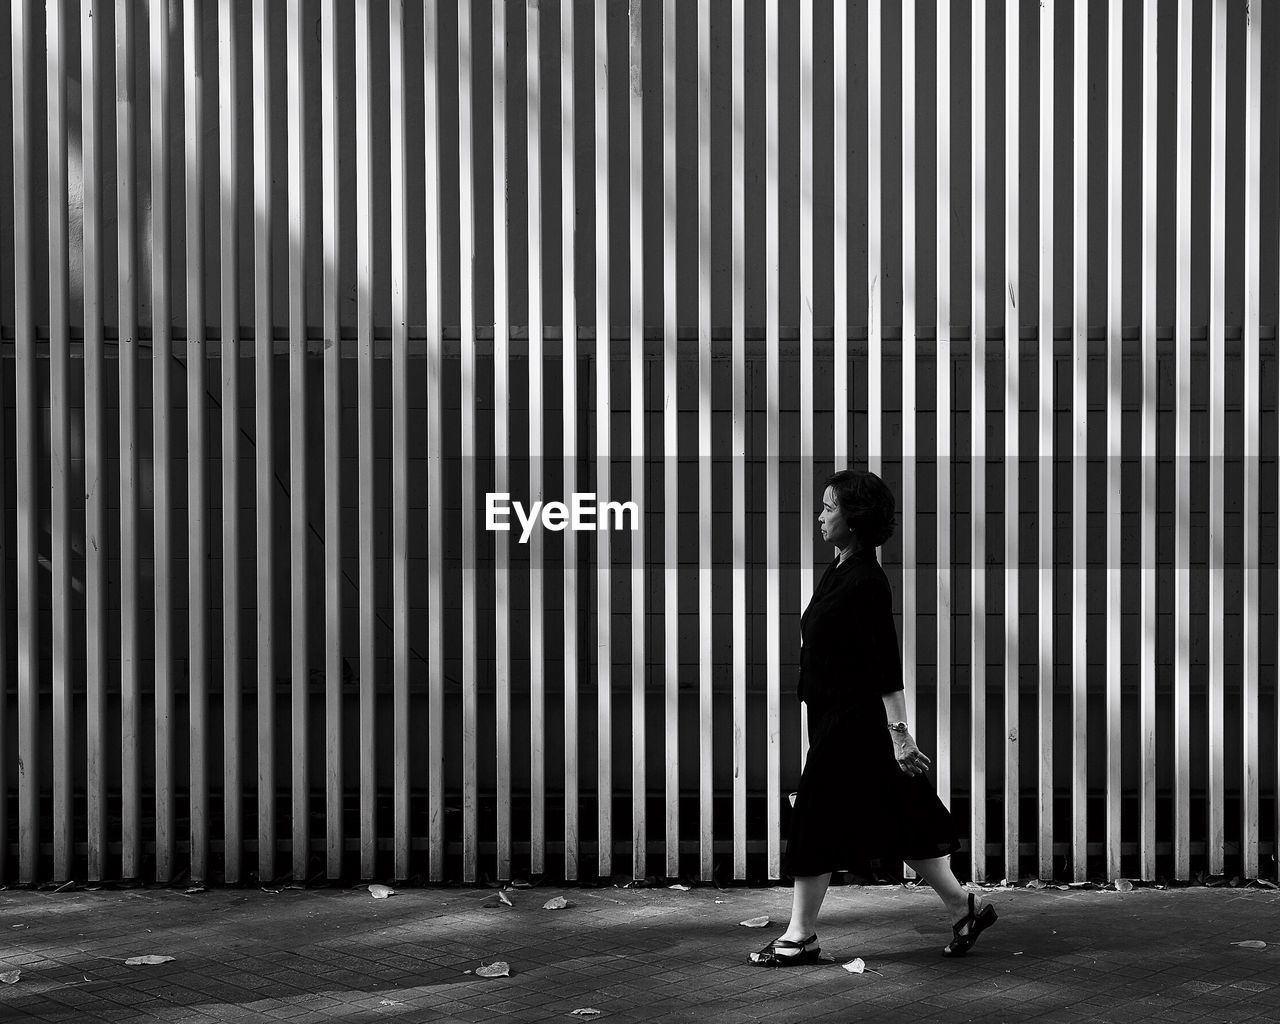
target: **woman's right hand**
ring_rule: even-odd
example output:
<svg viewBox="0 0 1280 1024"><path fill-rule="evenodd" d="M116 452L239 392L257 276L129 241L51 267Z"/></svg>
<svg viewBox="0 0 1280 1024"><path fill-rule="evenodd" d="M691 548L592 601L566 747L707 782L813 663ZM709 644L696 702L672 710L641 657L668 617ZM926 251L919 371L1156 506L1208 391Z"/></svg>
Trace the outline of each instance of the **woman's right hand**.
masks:
<svg viewBox="0 0 1280 1024"><path fill-rule="evenodd" d="M896 734L894 739L895 757L901 770L910 777L918 776L929 770L932 761L922 752L908 731L900 734Z"/></svg>

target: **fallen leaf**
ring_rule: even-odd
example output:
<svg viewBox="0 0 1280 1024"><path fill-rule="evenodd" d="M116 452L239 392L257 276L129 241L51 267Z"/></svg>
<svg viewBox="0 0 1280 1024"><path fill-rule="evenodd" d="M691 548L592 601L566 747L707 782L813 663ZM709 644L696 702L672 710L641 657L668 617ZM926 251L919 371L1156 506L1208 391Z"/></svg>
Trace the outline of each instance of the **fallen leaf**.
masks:
<svg viewBox="0 0 1280 1024"><path fill-rule="evenodd" d="M600 1015L601 1011L594 1008L586 1007L573 1010L570 1015L576 1015L584 1017L592 1017Z"/></svg>
<svg viewBox="0 0 1280 1024"><path fill-rule="evenodd" d="M510 976L509 966L507 962L499 961L489 965L485 965L475 970L476 975L488 978Z"/></svg>
<svg viewBox="0 0 1280 1024"><path fill-rule="evenodd" d="M1117 891L1124 892L1129 892L1133 890L1133 885L1131 881L1125 878L1117 878L1114 883Z"/></svg>
<svg viewBox="0 0 1280 1024"><path fill-rule="evenodd" d="M174 961L175 957L159 955L144 955L130 958L125 960L125 964L129 966L146 965L155 965Z"/></svg>
<svg viewBox="0 0 1280 1024"><path fill-rule="evenodd" d="M8 971L0 974L0 982L7 984L14 984L18 982L21 976L21 970Z"/></svg>
<svg viewBox="0 0 1280 1024"><path fill-rule="evenodd" d="M463 973L467 975L469 975L473 973L471 969L466 969Z"/></svg>
<svg viewBox="0 0 1280 1024"><path fill-rule="evenodd" d="M205 886L194 886L185 890L185 895L192 895L202 893L206 891Z"/></svg>
<svg viewBox="0 0 1280 1024"><path fill-rule="evenodd" d="M1266 948L1267 943L1260 940L1245 940L1231 943L1242 948L1257 949L1261 949Z"/></svg>
<svg viewBox="0 0 1280 1024"><path fill-rule="evenodd" d="M543 909L552 910L564 909L569 906L568 900L561 896L557 896L550 899L543 904Z"/></svg>
<svg viewBox="0 0 1280 1024"><path fill-rule="evenodd" d="M280 894L283 890L278 888L260 887L262 892L275 895Z"/></svg>
<svg viewBox="0 0 1280 1024"><path fill-rule="evenodd" d="M847 972L860 974L865 972L865 964L862 958L856 958L850 962L842 965Z"/></svg>
<svg viewBox="0 0 1280 1024"><path fill-rule="evenodd" d="M398 1006L404 1004L388 999L383 999L380 1001L380 1005L385 1006Z"/></svg>
<svg viewBox="0 0 1280 1024"><path fill-rule="evenodd" d="M510 899L506 896L505 892L500 891L498 895L501 902L508 906L514 906Z"/></svg>
<svg viewBox="0 0 1280 1024"><path fill-rule="evenodd" d="M726 902L726 901L720 899L716 899L714 902L717 904L722 904Z"/></svg>
<svg viewBox="0 0 1280 1024"><path fill-rule="evenodd" d="M1060 884L1055 887L1059 890L1065 891L1070 889L1070 886L1065 884Z"/></svg>
<svg viewBox="0 0 1280 1024"><path fill-rule="evenodd" d="M368 886L368 890L375 899L385 899L395 894L395 890L387 886L379 884L372 884Z"/></svg>
<svg viewBox="0 0 1280 1024"><path fill-rule="evenodd" d="M1027 888L1034 889L1042 889L1046 888L1046 884L1039 879L1033 879L1027 883Z"/></svg>
<svg viewBox="0 0 1280 1024"><path fill-rule="evenodd" d="M1014 956L1018 956L1023 955L1023 951L1018 951L1013 953Z"/></svg>
<svg viewBox="0 0 1280 1024"><path fill-rule="evenodd" d="M766 915L739 922L740 925L751 928L763 928L769 925L769 919Z"/></svg>
<svg viewBox="0 0 1280 1024"><path fill-rule="evenodd" d="M668 887L669 889L681 891L689 891L690 887L682 884L674 884Z"/></svg>

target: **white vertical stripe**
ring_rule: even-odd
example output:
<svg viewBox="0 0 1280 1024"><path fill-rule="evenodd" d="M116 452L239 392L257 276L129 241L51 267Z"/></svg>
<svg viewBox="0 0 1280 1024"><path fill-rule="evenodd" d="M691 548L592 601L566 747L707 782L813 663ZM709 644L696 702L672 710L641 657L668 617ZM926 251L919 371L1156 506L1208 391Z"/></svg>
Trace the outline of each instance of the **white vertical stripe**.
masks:
<svg viewBox="0 0 1280 1024"><path fill-rule="evenodd" d="M290 595L292 720L291 724L292 794L292 864L294 880L306 879L309 859L309 725L308 572L307 463L309 440L307 429L306 230L304 189L290 189L288 214L289 302ZM289 181L304 182L306 173L305 136L306 105L303 61L304 45L302 0L289 0L287 11L287 152Z"/></svg>
<svg viewBox="0 0 1280 1024"><path fill-rule="evenodd" d="M239 450L239 274L237 212L237 99L236 76L226 72L236 64L234 0L219 0L219 62L220 210L221 454L223 607L223 781L225 879L230 885L240 881L242 850L242 810L240 737L242 688L240 611ZM122 544L121 565L130 557Z"/></svg>
<svg viewBox="0 0 1280 1024"><path fill-rule="evenodd" d="M733 612L733 845L733 875L735 882L746 878L747 823L746 818L746 646L747 642L746 621L745 439L746 433L745 376L745 122L744 0L732 0L732 257L732 366Z"/></svg>
<svg viewBox="0 0 1280 1024"><path fill-rule="evenodd" d="M766 636L767 768L766 772L767 878L776 879L781 875L780 825L780 797L779 608L779 435L779 229L778 50L778 0L766 0L766 253L765 257L767 382L766 501Z"/></svg>
<svg viewBox="0 0 1280 1024"><path fill-rule="evenodd" d="M951 360L950 205L950 5L942 4L937 11L937 110L936 125L937 169L935 203L937 233L936 378L937 594L936 617L937 687L936 785L939 798L948 806L951 801L951 634L952 623L951 552Z"/></svg>
<svg viewBox="0 0 1280 1024"><path fill-rule="evenodd" d="M1261 10L1258 4L1247 7L1245 97L1244 209L1243 452L1243 498L1242 503L1244 600L1242 634L1242 706L1241 862L1240 873L1245 878L1257 878L1259 867L1259 777L1260 763L1258 743L1259 653L1259 548L1258 525L1259 483L1259 352L1260 244Z"/></svg>
<svg viewBox="0 0 1280 1024"><path fill-rule="evenodd" d="M342 873L344 834L343 829L342 710L343 664L342 654L341 553L341 345L339 319L339 281L338 96L336 77L337 0L323 0L321 27L322 182L324 383L325 626L326 876L337 879Z"/></svg>
<svg viewBox="0 0 1280 1024"><path fill-rule="evenodd" d="M1019 205L1020 201L1020 0L1007 0L1005 15L1005 233L1004 242L1006 286L1004 293L1005 395L1004 596L1005 655L1004 689L1005 697L1004 738L1005 878L1020 878L1019 860L1020 732L1019 560L1019 491L1020 319L1017 306L1020 295Z"/></svg>
<svg viewBox="0 0 1280 1024"><path fill-rule="evenodd" d="M664 0L662 26L663 106L663 234L664 468L665 599L664 606L666 820L665 825L666 875L672 877L679 875L679 569L678 424L676 290L677 254L676 250L675 125L675 0ZM638 371L642 372L635 340L643 333L643 311L636 303L643 290L640 271L642 235L633 219L632 423L634 443L642 442L643 390L637 386ZM636 86L641 84L638 9L633 24L632 65L632 159L638 161L640 99ZM642 650L633 641L633 695L637 678L643 686ZM642 205L636 192L642 180L637 163L633 163L633 218ZM634 738L643 744L643 731L633 728Z"/></svg>
<svg viewBox="0 0 1280 1024"><path fill-rule="evenodd" d="M474 279L475 201L473 187L473 152L471 0L461 0L459 7L458 47L459 129L459 168L461 340L461 424L460 447L462 463L462 562L464 569L462 585L463 669L463 756L463 877L466 884L476 880L478 848L477 825L477 743L478 733L476 632L476 590L474 574L476 548L474 494L476 333Z"/></svg>
<svg viewBox="0 0 1280 1024"><path fill-rule="evenodd" d="M1155 541L1156 519L1157 385L1156 313L1157 286L1157 201L1156 190L1158 126L1157 0L1145 0L1143 11L1143 76L1142 305L1141 323L1143 376L1142 397L1142 453L1141 628L1142 634L1140 658L1141 673L1140 878L1155 879L1155 798L1156 794L1155 733L1155 672L1157 623Z"/></svg>
<svg viewBox="0 0 1280 1024"><path fill-rule="evenodd" d="M1072 421L1072 638L1071 653L1072 675L1072 868L1074 881L1086 880L1087 770L1087 694L1088 674L1086 605L1087 599L1087 465L1088 367L1087 363L1088 291L1088 3L1074 3L1073 76L1073 212Z"/></svg>
<svg viewBox="0 0 1280 1024"><path fill-rule="evenodd" d="M492 133L494 196L493 201L494 349L495 485L497 492L509 491L510 406L508 274L506 128L505 0L492 0ZM511 836L510 831L511 763L510 744L510 566L509 533L495 534L495 683L497 826L498 878L510 879Z"/></svg>
<svg viewBox="0 0 1280 1024"><path fill-rule="evenodd" d="M986 853L987 820L986 813L987 776L986 771L986 512L985 494L986 480L986 335L987 331L986 186L986 10L982 2L972 4L971 24L972 28L971 106L973 119L971 153L972 258L971 399L971 515L971 638L970 642L971 690L970 790L973 882L987 880Z"/></svg>
<svg viewBox="0 0 1280 1024"><path fill-rule="evenodd" d="M273 501L274 475L272 411L274 402L272 295L272 154L270 110L269 54L271 50L266 0L253 0L254 263L255 299L255 438L257 546L256 560L258 811L258 877L265 882L275 878L275 680L274 577L272 565L274 533Z"/></svg>
<svg viewBox="0 0 1280 1024"><path fill-rule="evenodd" d="M868 70L868 141L867 145L868 251L867 270L868 292L868 346L867 369L868 409L868 471L882 475L883 418L882 199L882 0L868 0L867 66ZM840 352L847 343L846 274L847 257L846 96L846 0L835 0L834 35L837 97L835 115L836 260L835 293L838 301L837 330L836 409L842 413L837 417L836 463L842 469L846 450L844 409L849 407L845 374L847 363Z"/></svg>
<svg viewBox="0 0 1280 1024"><path fill-rule="evenodd" d="M70 539L69 289L67 154L66 17L65 0L48 0L46 7L46 72L48 187L48 250L50 389L51 566L53 801L53 879L60 882L70 878L72 846L72 687L69 669L71 592Z"/></svg>
<svg viewBox="0 0 1280 1024"><path fill-rule="evenodd" d="M598 503L609 501L611 391L610 387L608 144L608 56L605 0L596 0L594 12L595 159L596 291L596 491ZM598 876L612 874L611 630L611 575L608 531L597 531L597 631L596 646L597 668L597 736Z"/></svg>
<svg viewBox="0 0 1280 1024"><path fill-rule="evenodd" d="M360 811L360 874L363 879L374 875L377 837L376 720L376 583L374 543L373 420L374 413L373 258L374 238L372 180L373 165L370 0L357 0L355 30L355 119L357 334L357 440L359 531L359 621Z"/></svg>
<svg viewBox="0 0 1280 1024"><path fill-rule="evenodd" d="M439 30L436 5L428 4L424 10L424 93L426 265L425 280L427 328L427 413L428 525L428 745L428 877L431 882L443 881L444 841L443 771L444 767L442 535L443 480L441 418L443 341L442 337L441 140L439 121Z"/></svg>
<svg viewBox="0 0 1280 1024"><path fill-rule="evenodd" d="M1054 101L1054 55L1053 0L1044 0L1040 8L1039 229L1039 319L1038 328L1039 380L1038 623L1039 629L1038 662L1039 736L1038 783L1039 800L1038 871L1041 878L1052 878L1053 794L1052 715L1053 692L1053 632L1052 477L1054 396L1053 391L1054 352L1053 331L1053 189L1054 169L1053 122Z"/></svg>
<svg viewBox="0 0 1280 1024"><path fill-rule="evenodd" d="M573 3L561 3L561 51L560 80L561 122L562 298L563 449L565 494L577 492L577 317L575 263L576 219L575 159L574 34ZM564 531L564 766L564 858L565 879L577 881L579 832L578 815L579 774L578 741L578 588L576 531Z"/></svg>
<svg viewBox="0 0 1280 1024"><path fill-rule="evenodd" d="M1223 505L1224 408L1223 402L1225 359L1224 328L1225 252L1226 62L1227 0L1213 0L1211 131L1209 314L1209 394L1210 400L1209 485L1209 576L1208 785L1207 797L1208 817L1208 873L1223 874L1225 858L1224 758L1223 741L1224 726Z"/></svg>
<svg viewBox="0 0 1280 1024"><path fill-rule="evenodd" d="M713 881L713 636L713 589L711 514L714 505L711 485L712 359L711 314L711 89L710 0L698 0L698 242L699 468L699 507L705 514L699 517L699 696L699 734L700 880Z"/></svg>
<svg viewBox="0 0 1280 1024"><path fill-rule="evenodd" d="M395 878L407 878L410 874L410 768L411 710L409 697L408 516L408 384L407 177L404 18L404 0L391 0L389 13L390 184L391 190L390 255L390 290L392 341L391 374L392 408L392 506L393 528L392 576L393 596L393 711L394 731L393 814Z"/></svg>
<svg viewBox="0 0 1280 1024"><path fill-rule="evenodd" d="M1108 107L1107 252L1107 309L1106 328L1108 363L1107 382L1107 513L1106 572L1107 576L1106 701L1107 761L1106 806L1106 877L1113 880L1121 873L1122 725L1121 678L1121 606L1122 560L1121 539L1122 397L1123 365L1122 314L1123 232L1122 209L1123 166L1123 5L1109 6L1107 98Z"/></svg>
<svg viewBox="0 0 1280 1024"><path fill-rule="evenodd" d="M813 197L813 29L811 4L801 4L800 11L799 79L800 83L800 350L800 491L797 522L800 578L798 615L803 613L813 590L813 537L815 530L813 463ZM807 714L801 713L800 767L802 771L807 750ZM837 404L836 424L843 423L845 405Z"/></svg>
<svg viewBox="0 0 1280 1024"><path fill-rule="evenodd" d="M543 501L543 431L541 403L533 400L543 393L543 307L542 284L540 80L539 61L540 18L538 2L527 4L527 83L528 249L529 409L530 503ZM531 874L542 875L545 862L545 774L544 721L546 661L544 643L543 531L534 531L530 539L530 634Z"/></svg>
<svg viewBox="0 0 1280 1024"><path fill-rule="evenodd" d="M630 0L628 7L628 72L629 206L630 384L632 499L638 501L636 488L643 485L643 444L643 141L642 24L640 0ZM643 581L645 565L644 546L638 534L632 534L632 643L631 674L632 824L633 878L642 879L645 873L646 800L645 685L646 667L643 650ZM674 852L671 832L678 792L674 792L677 773L670 763L677 750L673 738L675 714L670 704L674 689L676 620L664 601L664 721L671 718L664 731L665 757L664 795L666 808L664 833L668 848L666 874L678 874L670 862ZM671 435L674 416L664 414L664 571L667 599L673 598L675 518L671 509L673 486L672 474L667 469L675 446ZM664 304L664 411L675 401L673 339L666 338L666 316ZM664 192L664 268L670 261L666 246L666 114L664 102L663 182Z"/></svg>
<svg viewBox="0 0 1280 1024"><path fill-rule="evenodd" d="M1173 847L1174 877L1180 881L1190 878L1190 608L1190 443L1191 186L1193 14L1190 0L1178 0L1176 231L1175 240L1175 337L1177 397L1176 401L1175 486L1175 651L1173 727L1174 765Z"/></svg>
<svg viewBox="0 0 1280 1024"><path fill-rule="evenodd" d="M103 223L101 98L103 89L99 51L102 40L93 0L82 0L80 25L83 194L85 421L85 478L87 799L88 881L95 882L104 878L107 850L106 819L106 724L108 596L106 514L106 470L104 400L106 386L103 362ZM204 878L204 850L207 844L204 776L192 771L192 877ZM203 342L203 256L188 260L189 276L199 274L196 285L188 284L188 303L197 303L199 336ZM205 715L204 664L191 662L192 710L202 723ZM203 732L192 732L192 752L203 751ZM188 225L188 235L203 239L199 223ZM199 169L188 164L188 180L199 179ZM7 849L7 830L0 829L0 849ZM189 109L187 123L201 123L197 107L194 117ZM199 69L198 61L188 58L187 69ZM193 509L193 521L203 522L198 510ZM203 479L203 457L192 464L199 467ZM193 616L202 607L192 602ZM0 814L8 814L0 800ZM198 578L204 579L202 562Z"/></svg>
<svg viewBox="0 0 1280 1024"><path fill-rule="evenodd" d="M902 6L902 269L903 291L902 386L902 555L903 561L902 594L902 635L905 701L908 722L915 727L916 693L916 487L916 352L917 336L916 301L916 150L915 127L916 97L916 4L910 0ZM904 867L904 878L915 877L911 868Z"/></svg>

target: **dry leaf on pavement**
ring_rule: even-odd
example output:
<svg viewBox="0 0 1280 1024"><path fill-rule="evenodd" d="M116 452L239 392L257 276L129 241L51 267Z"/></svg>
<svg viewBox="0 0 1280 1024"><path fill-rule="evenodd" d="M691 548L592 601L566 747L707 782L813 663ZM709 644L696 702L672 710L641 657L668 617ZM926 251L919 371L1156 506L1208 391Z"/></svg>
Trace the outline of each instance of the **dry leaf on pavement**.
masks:
<svg viewBox="0 0 1280 1024"><path fill-rule="evenodd" d="M144 955L130 958L125 960L125 964L130 966L145 965L155 965L174 961L175 957L160 955Z"/></svg>
<svg viewBox="0 0 1280 1024"><path fill-rule="evenodd" d="M475 973L479 976L488 978L510 976L509 966L507 962L499 961L489 965L485 965L476 969Z"/></svg>
<svg viewBox="0 0 1280 1024"><path fill-rule="evenodd" d="M865 964L862 958L856 958L850 962L843 965L844 969L851 973L864 973L865 969Z"/></svg>
<svg viewBox="0 0 1280 1024"><path fill-rule="evenodd" d="M1257 949L1261 949L1266 948L1267 943L1260 940L1245 940L1231 943L1242 948Z"/></svg>
<svg viewBox="0 0 1280 1024"><path fill-rule="evenodd" d="M766 915L739 922L740 925L751 928L765 928L769 923L769 919Z"/></svg>
<svg viewBox="0 0 1280 1024"><path fill-rule="evenodd" d="M564 909L570 905L566 899L562 896L557 896L550 899L543 905L543 909L553 910Z"/></svg>
<svg viewBox="0 0 1280 1024"><path fill-rule="evenodd" d="M500 891L498 895L501 902L508 906L514 906L510 899L506 895L505 893Z"/></svg>
<svg viewBox="0 0 1280 1024"><path fill-rule="evenodd" d="M367 887L369 891L375 899L384 899L395 894L395 890L387 886L379 884L372 884Z"/></svg>
<svg viewBox="0 0 1280 1024"><path fill-rule="evenodd" d="M14 970L3 973L0 973L0 982L7 984L15 984L20 978L21 974L21 970Z"/></svg>

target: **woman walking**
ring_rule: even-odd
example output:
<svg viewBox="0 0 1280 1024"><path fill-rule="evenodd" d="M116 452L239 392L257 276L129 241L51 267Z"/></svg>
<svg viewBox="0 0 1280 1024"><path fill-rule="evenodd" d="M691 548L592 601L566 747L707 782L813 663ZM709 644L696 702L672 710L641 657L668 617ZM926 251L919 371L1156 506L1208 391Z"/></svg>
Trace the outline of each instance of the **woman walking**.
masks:
<svg viewBox="0 0 1280 1024"><path fill-rule="evenodd" d="M904 861L939 894L954 921L952 941L942 950L946 956L963 956L997 916L994 907L965 893L951 871L948 857L960 848L951 816L925 776L932 763L917 745L908 728L896 630L892 616L890 585L874 553L893 534L895 501L887 485L874 473L844 470L827 479L819 521L823 538L838 549L824 572L801 619L799 699L807 704L810 746L795 801L783 869L794 878L793 911L787 932L750 957L757 965L780 966L817 962L820 951L815 924L834 869L877 869L896 878Z"/></svg>

